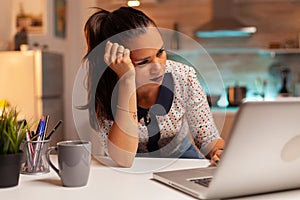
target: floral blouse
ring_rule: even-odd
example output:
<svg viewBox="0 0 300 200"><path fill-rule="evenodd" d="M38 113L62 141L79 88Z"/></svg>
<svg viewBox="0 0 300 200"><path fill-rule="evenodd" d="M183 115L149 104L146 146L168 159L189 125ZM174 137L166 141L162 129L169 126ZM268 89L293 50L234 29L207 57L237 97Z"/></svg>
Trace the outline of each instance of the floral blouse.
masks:
<svg viewBox="0 0 300 200"><path fill-rule="evenodd" d="M179 151L184 151L182 144L187 141L186 138L191 138L199 149L205 155L209 153L211 145L216 139L220 139L219 133L215 125L206 97L206 95L197 78L194 68L175 61L167 60L165 73L170 75L165 77L171 77L172 81L173 98L171 98L171 106L167 114L160 115L156 115L158 125L160 132L160 137L158 143L160 150L160 156L167 157ZM139 142L137 154L142 156L148 153L147 145L149 137L147 128L145 124L144 118L141 118L138 125L139 131ZM109 120L100 120L100 132L105 152L107 152L107 136L114 121Z"/></svg>

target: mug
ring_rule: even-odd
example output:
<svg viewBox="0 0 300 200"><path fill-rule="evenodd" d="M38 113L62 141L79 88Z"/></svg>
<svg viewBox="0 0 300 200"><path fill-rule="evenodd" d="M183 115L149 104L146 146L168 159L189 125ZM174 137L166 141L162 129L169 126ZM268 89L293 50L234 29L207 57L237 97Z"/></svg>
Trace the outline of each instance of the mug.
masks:
<svg viewBox="0 0 300 200"><path fill-rule="evenodd" d="M61 179L63 186L70 187L78 187L86 185L89 177L91 158L91 142L82 140L72 140L68 141L64 141L58 142L56 146L49 147L46 153L46 159L50 166L58 175ZM58 164L58 168L54 165L50 159L50 153L53 151L57 152Z"/></svg>

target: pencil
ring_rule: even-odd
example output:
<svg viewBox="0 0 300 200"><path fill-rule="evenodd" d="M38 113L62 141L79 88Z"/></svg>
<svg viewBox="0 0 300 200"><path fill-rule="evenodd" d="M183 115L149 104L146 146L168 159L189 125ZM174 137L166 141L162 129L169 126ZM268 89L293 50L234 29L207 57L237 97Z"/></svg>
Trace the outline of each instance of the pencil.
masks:
<svg viewBox="0 0 300 200"><path fill-rule="evenodd" d="M62 120L59 120L58 122L48 135L46 138L46 140L50 139L50 138L54 132L55 132L62 122Z"/></svg>

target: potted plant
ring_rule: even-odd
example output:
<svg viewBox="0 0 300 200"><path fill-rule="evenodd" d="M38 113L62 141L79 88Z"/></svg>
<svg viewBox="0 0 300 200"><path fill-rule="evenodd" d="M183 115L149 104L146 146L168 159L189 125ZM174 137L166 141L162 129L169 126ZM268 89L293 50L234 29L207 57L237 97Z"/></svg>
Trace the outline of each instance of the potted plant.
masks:
<svg viewBox="0 0 300 200"><path fill-rule="evenodd" d="M20 146L25 137L26 131L28 129L28 125L25 122L25 120L21 121L18 121L18 113L14 107L5 106L1 109L0 107L0 178L1 176L0 183L0 188L6 187L10 187L18 185L20 172L20 167L24 152L20 151Z"/></svg>

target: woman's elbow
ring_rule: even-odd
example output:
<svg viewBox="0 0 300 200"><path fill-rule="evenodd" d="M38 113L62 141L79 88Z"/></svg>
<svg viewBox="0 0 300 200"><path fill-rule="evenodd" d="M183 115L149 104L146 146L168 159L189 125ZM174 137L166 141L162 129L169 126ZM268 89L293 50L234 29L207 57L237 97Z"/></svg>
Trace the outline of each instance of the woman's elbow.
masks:
<svg viewBox="0 0 300 200"><path fill-rule="evenodd" d="M130 168L133 164L135 156L134 155L132 156L126 156L126 158L120 159L115 159L111 158L121 167L128 168Z"/></svg>
<svg viewBox="0 0 300 200"><path fill-rule="evenodd" d="M130 168L133 164L135 158L136 152L131 152L123 149L115 145L111 142L108 142L108 152L111 159L118 165L122 167Z"/></svg>

